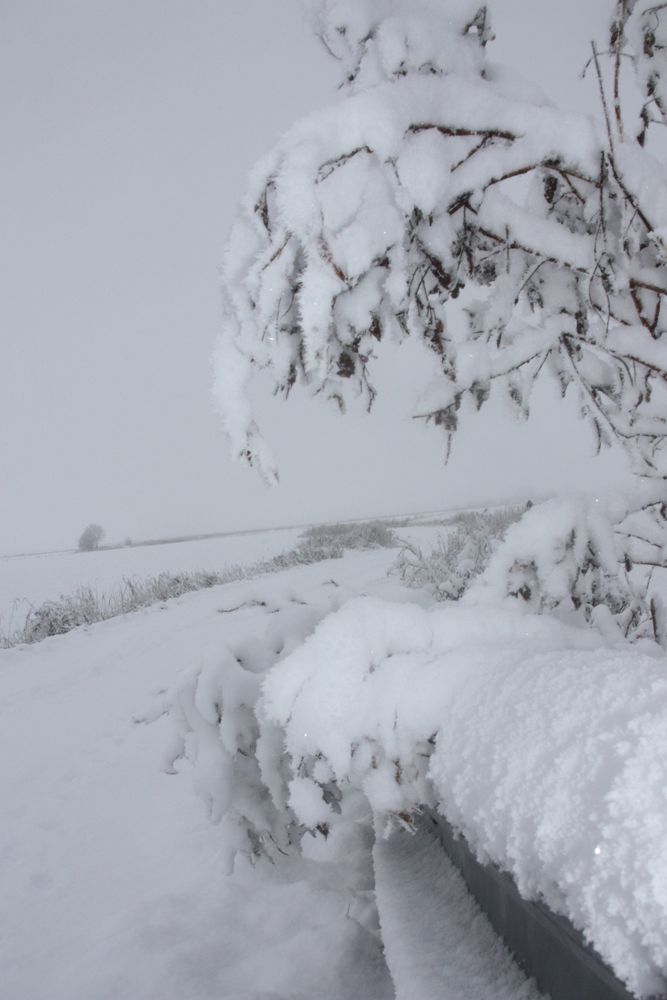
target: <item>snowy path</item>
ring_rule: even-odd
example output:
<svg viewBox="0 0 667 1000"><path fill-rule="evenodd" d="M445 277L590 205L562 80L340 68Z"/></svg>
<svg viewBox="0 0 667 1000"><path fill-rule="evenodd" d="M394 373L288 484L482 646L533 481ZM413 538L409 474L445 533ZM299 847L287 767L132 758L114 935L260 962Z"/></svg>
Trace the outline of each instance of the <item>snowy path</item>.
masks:
<svg viewBox="0 0 667 1000"><path fill-rule="evenodd" d="M241 865L231 879L224 876L218 828L210 824L188 773L171 777L161 770L172 724L164 717L149 725L136 720L159 709L162 691L184 670L200 667L218 656L222 642L263 632L272 609L323 599L334 579L352 592L373 592L398 599L402 591L384 575L396 553L382 550L217 588L30 646L0 652L0 1000L391 1000L395 992L378 941L349 916L352 897L339 868L302 860L252 870ZM443 863L431 856L425 885L425 865L394 841L378 848L378 868L383 871L383 912L400 999L422 997L435 1000L506 1000L497 990L497 966L489 979L480 971L478 993L450 985L448 993L427 992L426 968L411 973L423 992L406 992L407 959L397 959L399 935L412 936L421 966L425 930L416 919ZM412 909L391 914L386 904L393 857L396 878ZM513 1000L533 1000L515 973L506 980L518 984ZM446 938L436 945L447 950L458 918L446 922Z"/></svg>
<svg viewBox="0 0 667 1000"><path fill-rule="evenodd" d="M377 900L386 958L396 988L396 1000L540 1000L542 995L521 973L469 894L460 876L445 856L438 841L428 832L410 833L398 830L387 840L377 842L374 849Z"/></svg>
<svg viewBox="0 0 667 1000"><path fill-rule="evenodd" d="M230 880L223 875L217 828L210 824L188 774L168 777L160 767L171 736L171 722L164 717L149 726L133 720L159 706L159 691L172 683L181 670L204 664L234 630L262 629L268 616L264 607L245 608L232 615L219 612L255 597L284 603L303 592L315 596L333 575L364 581L382 577L393 554L385 552L294 570L287 574L216 588L37 644L0 652L0 898L0 999L5 1000L197 1000L262 996L384 1000L391 993L381 954L346 915L348 901L340 889L306 879L307 868L278 874L241 871Z"/></svg>

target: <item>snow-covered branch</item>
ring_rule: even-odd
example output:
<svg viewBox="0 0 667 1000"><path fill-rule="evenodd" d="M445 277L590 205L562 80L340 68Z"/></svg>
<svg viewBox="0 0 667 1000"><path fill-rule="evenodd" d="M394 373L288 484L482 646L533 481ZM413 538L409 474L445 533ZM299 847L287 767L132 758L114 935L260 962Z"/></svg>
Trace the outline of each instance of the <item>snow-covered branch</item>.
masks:
<svg viewBox="0 0 667 1000"><path fill-rule="evenodd" d="M374 362L385 340L420 339L433 358L434 376L421 394L415 414L443 428L448 448L466 413L485 404L492 386L505 393L519 416L528 415L533 387L543 371L557 378L562 394L572 390L600 448L616 443L627 452L634 473L665 490L667 423L667 309L667 173L642 142L632 140L621 102L621 64L628 57L659 105L662 82L662 6L618 0L609 49L614 69L610 99L599 76L608 121L603 125L584 115L564 114L484 61L491 35L488 10L466 0L363 0L323 0L314 6L317 31L340 60L344 75L339 103L297 124L256 170L225 255L223 271L224 328L217 359L218 396L234 452L274 480L277 469L248 404L247 387L255 369L266 369L285 397L298 381L344 410L349 395L361 396L370 408L381 387L374 384ZM644 513L658 525L660 507Z"/></svg>
<svg viewBox="0 0 667 1000"><path fill-rule="evenodd" d="M249 377L238 356L272 373L277 391L287 394L297 380L341 406L350 391L374 400L373 359L383 338L418 337L433 353L445 407L427 412L449 434L458 424L451 406L469 392L481 406L493 379L525 413L536 377L546 364L565 388L573 384L601 445L616 440L630 451L640 474L654 475L666 429L662 337L667 273L663 233L667 233L667 180L663 168L640 145L624 143L619 93L613 93L616 133L610 141L589 117L561 113L531 93L518 96L484 60L489 33L489 12L469 3L377 3L321 3L318 8L318 31L349 65L340 103L298 124L257 170L226 253L223 284L226 317L218 367ZM225 375L220 376L220 399L236 453L273 475L273 465L255 423ZM661 15L658 9L622 3L612 53L635 25ZM453 329L451 313L464 307L468 320L465 334ZM561 323L560 337L541 335ZM532 332L534 347L525 349L526 330ZM520 383L513 377L518 368L526 369ZM470 356L478 358L478 370L471 371Z"/></svg>

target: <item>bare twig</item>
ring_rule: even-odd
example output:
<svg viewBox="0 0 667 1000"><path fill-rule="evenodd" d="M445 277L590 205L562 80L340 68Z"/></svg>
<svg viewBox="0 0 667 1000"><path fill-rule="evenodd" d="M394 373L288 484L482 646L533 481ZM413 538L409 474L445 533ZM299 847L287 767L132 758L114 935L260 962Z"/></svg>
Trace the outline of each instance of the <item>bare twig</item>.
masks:
<svg viewBox="0 0 667 1000"><path fill-rule="evenodd" d="M624 135L620 94L621 59L624 36L623 30L627 19L627 0L620 0L620 15L616 24L616 32L614 42L614 54L615 58L614 67L614 83L613 87L614 101L614 110L619 138L622 143L624 140Z"/></svg>
<svg viewBox="0 0 667 1000"><path fill-rule="evenodd" d="M593 60L596 72L600 94L605 120L610 150L613 156L614 146L610 118L599 61L597 50L594 42L592 40L591 45L593 56Z"/></svg>

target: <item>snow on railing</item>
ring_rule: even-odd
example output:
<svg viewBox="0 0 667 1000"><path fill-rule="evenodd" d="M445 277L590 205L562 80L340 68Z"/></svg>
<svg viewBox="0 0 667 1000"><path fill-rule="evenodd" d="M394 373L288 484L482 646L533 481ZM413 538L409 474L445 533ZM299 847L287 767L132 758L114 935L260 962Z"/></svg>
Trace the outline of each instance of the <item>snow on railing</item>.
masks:
<svg viewBox="0 0 667 1000"><path fill-rule="evenodd" d="M378 835L397 824L411 827L425 807L447 817L482 862L491 861L512 876L522 897L540 901L572 923L630 989L645 997L664 991L667 971L667 680L664 653L654 643L627 644L555 619L506 607L454 604L427 610L417 606L360 597L330 613L300 645L289 642L281 660L276 652L286 644L285 626L275 618L266 641L253 639L253 657L238 649L193 680L180 696L181 718L198 762L199 781L216 818L223 818L230 849L259 854L296 849L319 838L331 849L345 841L350 824L362 823L357 805L361 793L372 810ZM326 610L312 612L309 631Z"/></svg>
<svg viewBox="0 0 667 1000"><path fill-rule="evenodd" d="M513 878L490 862L482 866L463 836L458 836L444 817L432 812L425 819L425 825L436 834L449 858L461 874L468 889L495 930L502 939L523 971L536 982L538 988L553 1000L633 1000L633 996L584 938L571 922L553 912L541 902L528 900L522 897ZM666 1000L655 995L651 1000Z"/></svg>

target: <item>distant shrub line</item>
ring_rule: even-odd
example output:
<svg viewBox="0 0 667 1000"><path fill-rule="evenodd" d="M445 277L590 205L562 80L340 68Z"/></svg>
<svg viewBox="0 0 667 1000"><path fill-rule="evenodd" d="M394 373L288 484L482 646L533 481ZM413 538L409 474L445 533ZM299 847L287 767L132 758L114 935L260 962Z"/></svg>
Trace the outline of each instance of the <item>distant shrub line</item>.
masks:
<svg viewBox="0 0 667 1000"><path fill-rule="evenodd" d="M0 632L0 648L9 648L22 644L35 643L52 636L64 634L82 625L89 625L210 587L282 571L301 565L307 565L342 556L346 550L394 547L400 544L387 522L370 521L361 523L319 525L307 528L294 548L247 566L234 564L221 571L164 572L142 580L124 578L118 589L110 593L101 593L89 586L79 587L72 595L65 595L31 609L20 627ZM408 522L391 522L396 525Z"/></svg>

